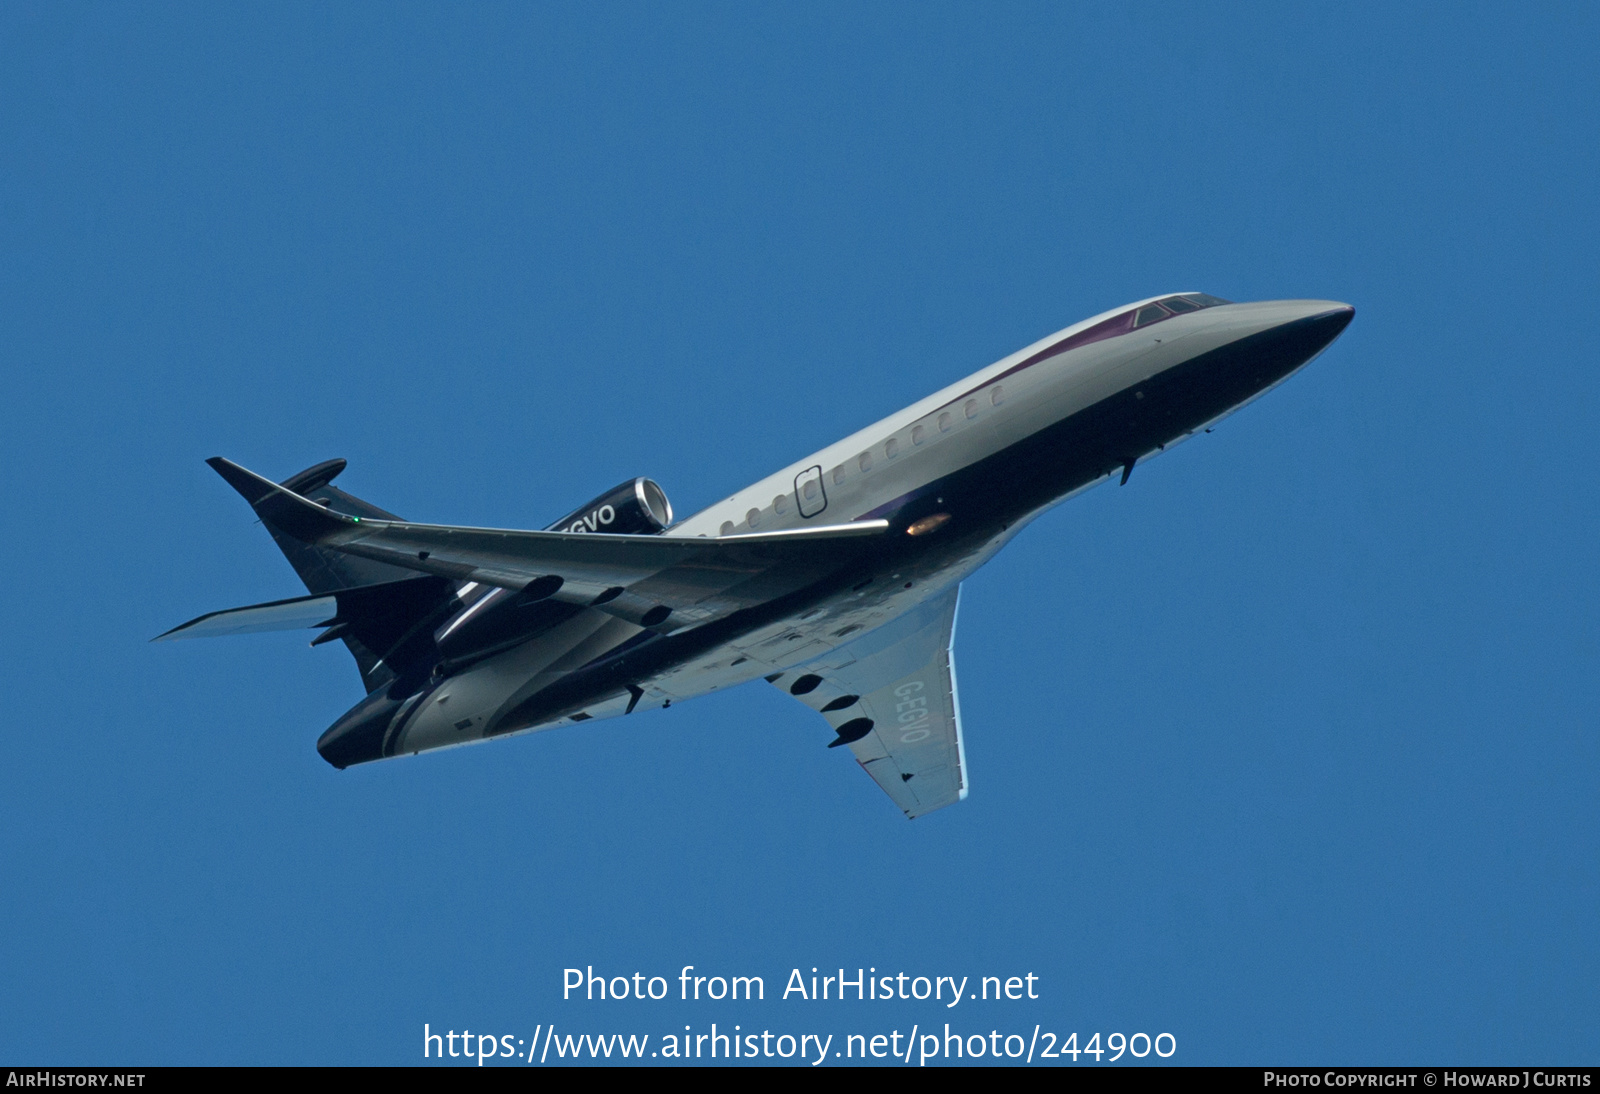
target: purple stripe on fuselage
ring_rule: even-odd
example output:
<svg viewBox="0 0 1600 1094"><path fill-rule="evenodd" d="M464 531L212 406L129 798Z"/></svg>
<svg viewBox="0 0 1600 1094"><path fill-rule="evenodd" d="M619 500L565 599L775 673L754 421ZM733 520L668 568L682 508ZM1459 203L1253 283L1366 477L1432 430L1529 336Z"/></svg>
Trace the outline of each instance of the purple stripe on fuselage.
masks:
<svg viewBox="0 0 1600 1094"><path fill-rule="evenodd" d="M1042 362L1082 346L1131 332L1134 328L1134 318L1139 309L1135 308L1094 325L1068 337L1032 355L996 376L989 378L979 385L961 394L937 408L935 412L946 409L985 387Z"/></svg>
<svg viewBox="0 0 1600 1094"><path fill-rule="evenodd" d="M1011 374L1075 348L1130 332L1138 309L1130 310L1081 331L1035 354L1007 370L1002 376Z"/></svg>

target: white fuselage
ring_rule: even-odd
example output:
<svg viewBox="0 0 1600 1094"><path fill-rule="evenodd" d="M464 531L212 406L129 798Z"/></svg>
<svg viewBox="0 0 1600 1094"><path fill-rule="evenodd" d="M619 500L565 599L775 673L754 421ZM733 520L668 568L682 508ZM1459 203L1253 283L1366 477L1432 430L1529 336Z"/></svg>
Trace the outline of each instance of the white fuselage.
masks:
<svg viewBox="0 0 1600 1094"><path fill-rule="evenodd" d="M1164 409L1174 424L1169 429L1136 416L1146 386L1184 373L1183 367L1254 339L1348 308L1329 301L1279 301L1207 307L1052 354L1051 349L1162 297L1152 297L1076 323L746 487L673 526L665 536L714 537L941 509L944 482L980 504L1014 480L1020 484L1015 505L966 528L928 535L942 549L896 556L893 568L861 587L846 586L657 668L637 683L642 695L600 696L577 711L514 729L529 731L686 699L809 662L902 614L970 574L1037 513L1184 439L1268 389L1316 355L1289 362L1251 385L1227 388L1186 418ZM393 749L396 754L460 744L508 731L495 723L500 713L640 634L643 628L588 609L525 644L498 654L419 696ZM1125 406L1127 444L1086 471L1043 483L1031 481L1040 440L1068 421L1091 418L1097 445L1108 435L1096 408ZM1020 466L1005 468L1006 453L1016 453Z"/></svg>

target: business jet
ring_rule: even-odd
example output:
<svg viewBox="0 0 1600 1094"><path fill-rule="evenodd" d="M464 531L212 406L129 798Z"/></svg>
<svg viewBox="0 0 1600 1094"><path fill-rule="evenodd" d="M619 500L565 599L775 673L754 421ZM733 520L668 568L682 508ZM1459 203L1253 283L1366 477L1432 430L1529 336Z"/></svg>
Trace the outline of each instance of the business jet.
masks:
<svg viewBox="0 0 1600 1094"><path fill-rule="evenodd" d="M1043 511L1115 476L1125 485L1137 467L1260 396L1317 357L1349 325L1355 310L1343 303L1309 300L1233 303L1200 292L1141 300L1068 327L677 522L662 488L646 477L625 482L538 531L414 524L330 485L346 462L332 459L276 483L218 456L207 462L250 503L304 583L310 595L203 615L158 637L163 640L297 628L320 628L311 645L341 640L355 658L367 695L320 736L317 751L335 768L636 713L762 678L824 718L833 737L910 819L967 798L968 775L952 647L961 582Z"/></svg>

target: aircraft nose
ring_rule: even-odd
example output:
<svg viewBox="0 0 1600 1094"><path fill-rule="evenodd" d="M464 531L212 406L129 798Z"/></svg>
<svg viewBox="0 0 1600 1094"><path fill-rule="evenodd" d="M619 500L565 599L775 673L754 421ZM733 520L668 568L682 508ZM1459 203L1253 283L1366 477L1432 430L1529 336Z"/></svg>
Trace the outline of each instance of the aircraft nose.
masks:
<svg viewBox="0 0 1600 1094"><path fill-rule="evenodd" d="M1289 322L1303 324L1319 342L1318 351L1332 343L1354 319L1355 309L1351 305L1330 301L1304 301L1305 314Z"/></svg>
<svg viewBox="0 0 1600 1094"><path fill-rule="evenodd" d="M1353 307L1337 301L1276 300L1218 308L1223 329L1235 339L1198 359L1206 361L1208 382L1214 385L1215 408L1219 414L1234 409L1287 378L1321 354L1344 330L1355 316Z"/></svg>
<svg viewBox="0 0 1600 1094"><path fill-rule="evenodd" d="M1313 345L1312 354L1319 352L1338 337L1353 319L1355 309L1350 305L1339 301L1294 299L1266 301L1235 305L1225 309L1227 320L1239 335L1292 339L1297 345Z"/></svg>
<svg viewBox="0 0 1600 1094"><path fill-rule="evenodd" d="M1300 314L1297 318L1311 319L1338 318L1340 331L1352 320L1355 313L1354 307L1345 303L1335 301L1314 300L1293 302Z"/></svg>

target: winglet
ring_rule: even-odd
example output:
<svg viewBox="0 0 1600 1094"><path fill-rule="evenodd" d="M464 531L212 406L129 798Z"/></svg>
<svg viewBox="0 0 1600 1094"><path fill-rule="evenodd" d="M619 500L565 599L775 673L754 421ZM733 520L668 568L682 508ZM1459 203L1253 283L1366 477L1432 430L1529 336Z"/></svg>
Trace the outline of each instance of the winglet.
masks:
<svg viewBox="0 0 1600 1094"><path fill-rule="evenodd" d="M205 461L248 502L261 518L290 536L308 543L316 543L335 533L360 524L359 518L345 516L331 511L274 482L222 457L213 457Z"/></svg>

